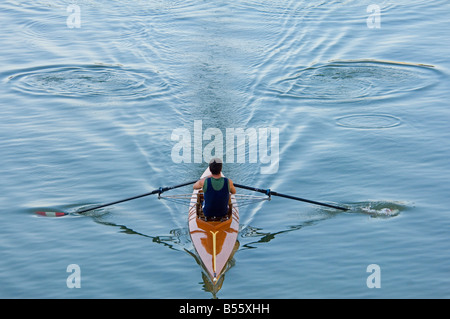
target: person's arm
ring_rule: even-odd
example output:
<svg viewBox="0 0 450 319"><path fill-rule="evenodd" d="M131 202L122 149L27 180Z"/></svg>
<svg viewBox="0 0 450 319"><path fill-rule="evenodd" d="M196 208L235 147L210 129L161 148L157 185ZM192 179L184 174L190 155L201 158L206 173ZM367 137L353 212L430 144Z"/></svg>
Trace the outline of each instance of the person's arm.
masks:
<svg viewBox="0 0 450 319"><path fill-rule="evenodd" d="M193 189L199 189L203 188L204 180L205 179L202 179L198 180L195 184L194 182Z"/></svg>
<svg viewBox="0 0 450 319"><path fill-rule="evenodd" d="M203 188L204 182L206 179L207 178L211 176L212 175L205 177L199 180L193 185L193 189L201 189Z"/></svg>
<svg viewBox="0 0 450 319"><path fill-rule="evenodd" d="M231 179L229 179L230 193L232 194L236 194L236 190L233 183Z"/></svg>

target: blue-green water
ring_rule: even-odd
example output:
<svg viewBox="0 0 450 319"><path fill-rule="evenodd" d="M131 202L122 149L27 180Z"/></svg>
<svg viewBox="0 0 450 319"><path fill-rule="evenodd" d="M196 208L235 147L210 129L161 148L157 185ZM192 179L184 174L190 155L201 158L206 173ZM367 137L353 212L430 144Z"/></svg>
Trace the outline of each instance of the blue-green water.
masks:
<svg viewBox="0 0 450 319"><path fill-rule="evenodd" d="M211 1L145 0L135 1L75 0L4 1L0 4L0 155L0 298L212 298L195 259L187 228L187 207L154 197L143 198L81 215L75 213L80 208L141 194L163 186L176 185L199 177L207 165L194 160L195 152L201 152L210 141L204 138L199 150L192 138L192 159L187 163L174 161L174 130L183 129L194 134L195 121L201 121L203 132L210 128L225 134L227 128L256 129L273 128L279 130L279 160L271 174L260 174L267 164L261 156L251 162L249 147L244 162L236 159L226 164L223 172L237 183L351 207L347 213L275 197L271 201L241 207L240 243L217 298L450 298L450 190L449 67L450 4L446 1ZM81 272L81 288L67 288L68 265L77 264ZM380 288L368 288L368 265L378 264ZM55 218L35 215L38 210L70 212L67 216ZM191 192L190 186L172 191L172 195Z"/></svg>

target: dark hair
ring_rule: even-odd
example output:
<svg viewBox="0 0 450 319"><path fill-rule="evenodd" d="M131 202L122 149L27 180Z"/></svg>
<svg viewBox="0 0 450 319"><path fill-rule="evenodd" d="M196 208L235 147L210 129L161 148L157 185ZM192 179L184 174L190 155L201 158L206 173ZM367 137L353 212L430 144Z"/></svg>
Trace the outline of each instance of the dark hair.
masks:
<svg viewBox="0 0 450 319"><path fill-rule="evenodd" d="M222 163L219 163L213 162L209 164L210 171L213 175L217 175L221 173L222 169Z"/></svg>

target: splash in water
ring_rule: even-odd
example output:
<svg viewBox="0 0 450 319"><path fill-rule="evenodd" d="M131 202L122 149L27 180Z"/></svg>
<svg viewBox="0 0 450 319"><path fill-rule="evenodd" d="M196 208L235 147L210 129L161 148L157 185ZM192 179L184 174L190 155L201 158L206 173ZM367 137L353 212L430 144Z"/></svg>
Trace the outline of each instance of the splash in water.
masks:
<svg viewBox="0 0 450 319"><path fill-rule="evenodd" d="M407 205L399 202L379 201L369 201L367 202L361 202L353 204L351 211L353 212L367 214L374 218L388 218L398 216L401 212L405 211L408 207Z"/></svg>

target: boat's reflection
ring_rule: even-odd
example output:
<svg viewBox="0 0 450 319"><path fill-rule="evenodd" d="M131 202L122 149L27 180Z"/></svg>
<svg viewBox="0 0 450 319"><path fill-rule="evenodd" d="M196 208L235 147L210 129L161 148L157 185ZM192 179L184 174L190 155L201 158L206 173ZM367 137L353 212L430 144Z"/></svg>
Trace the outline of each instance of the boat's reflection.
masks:
<svg viewBox="0 0 450 319"><path fill-rule="evenodd" d="M193 257L202 270L203 289L213 294L213 298L217 298L217 294L222 287L226 273L230 269L235 265L235 261L234 256L235 252L239 249L240 244L239 241L236 241L233 251L228 260L221 275L216 283L212 283L210 277L207 272L203 267L203 265L200 259L197 254L186 249L184 250Z"/></svg>
<svg viewBox="0 0 450 319"><path fill-rule="evenodd" d="M291 226L284 230L273 232L265 232L261 229L250 226L243 227L240 233L241 240L237 240L233 252L228 260L224 270L218 281L214 285L210 280L208 275L194 249L188 249L186 243L190 242L189 235L189 231L181 229L174 229L170 231L170 235L160 236L153 236L138 232L126 226L107 221L102 218L95 218L95 214L92 219L97 223L104 225L118 228L119 232L131 235L137 235L145 237L155 243L160 244L172 250L183 251L191 255L200 266L202 278L202 283L203 290L211 293L213 298L217 298L217 293L221 290L226 274L235 264L234 254L239 250L253 249L262 243L267 243L271 241L281 234L298 230L307 225L312 224L307 222L300 225ZM240 241L244 242L241 245Z"/></svg>

